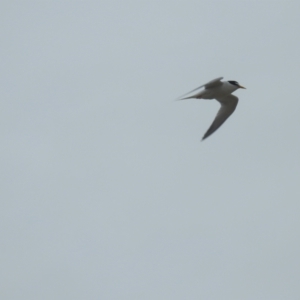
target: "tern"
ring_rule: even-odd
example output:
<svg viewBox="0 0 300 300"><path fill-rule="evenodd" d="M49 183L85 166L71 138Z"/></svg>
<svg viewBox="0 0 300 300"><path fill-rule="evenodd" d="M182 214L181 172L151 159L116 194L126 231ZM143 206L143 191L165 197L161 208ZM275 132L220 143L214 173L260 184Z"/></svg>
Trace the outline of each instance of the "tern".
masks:
<svg viewBox="0 0 300 300"><path fill-rule="evenodd" d="M221 81L224 77L219 77L187 93L182 96L177 100L193 99L191 98L202 99L216 99L221 105L221 106L213 122L204 135L202 139L203 140L210 136L213 133L223 124L234 111L238 103L238 97L231 94L239 88L246 89L242 86L236 81L231 80L229 81ZM183 97L199 89L204 88L203 90L193 95L188 97Z"/></svg>

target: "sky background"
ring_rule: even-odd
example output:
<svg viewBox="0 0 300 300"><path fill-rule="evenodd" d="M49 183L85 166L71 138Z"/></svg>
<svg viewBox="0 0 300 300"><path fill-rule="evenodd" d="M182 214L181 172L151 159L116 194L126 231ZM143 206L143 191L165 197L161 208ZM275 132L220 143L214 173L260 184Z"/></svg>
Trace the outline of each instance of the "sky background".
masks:
<svg viewBox="0 0 300 300"><path fill-rule="evenodd" d="M85 1L25 1L2 1L0 16L1 135L0 160L1 169L0 252L0 298L7 300L153 300L200 300L300 300L300 294L300 125L299 74L300 70L299 1ZM210 80L221 76L226 80L235 80L248 89L234 92L240 99L237 110L220 129L202 143L201 138L211 123L219 107L216 101L174 101L177 97Z"/></svg>

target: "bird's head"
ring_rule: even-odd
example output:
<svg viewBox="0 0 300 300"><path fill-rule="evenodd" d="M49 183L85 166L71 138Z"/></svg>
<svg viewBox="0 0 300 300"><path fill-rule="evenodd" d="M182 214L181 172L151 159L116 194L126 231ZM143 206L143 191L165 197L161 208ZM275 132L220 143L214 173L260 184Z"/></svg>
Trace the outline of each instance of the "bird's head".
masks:
<svg viewBox="0 0 300 300"><path fill-rule="evenodd" d="M238 88L246 89L246 88L242 86L236 81L228 81L229 83L237 87Z"/></svg>

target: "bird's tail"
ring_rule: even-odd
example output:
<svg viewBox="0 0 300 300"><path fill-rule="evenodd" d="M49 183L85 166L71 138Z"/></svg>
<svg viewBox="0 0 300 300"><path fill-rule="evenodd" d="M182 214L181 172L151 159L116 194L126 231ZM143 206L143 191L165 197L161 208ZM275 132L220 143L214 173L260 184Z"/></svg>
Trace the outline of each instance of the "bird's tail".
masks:
<svg viewBox="0 0 300 300"><path fill-rule="evenodd" d="M190 99L194 98L194 96L190 96L188 97L181 98L178 100L183 100Z"/></svg>
<svg viewBox="0 0 300 300"><path fill-rule="evenodd" d="M197 99L201 99L201 97L195 97L195 95L191 96L182 98L175 99L179 101L180 100L184 100L196 98Z"/></svg>

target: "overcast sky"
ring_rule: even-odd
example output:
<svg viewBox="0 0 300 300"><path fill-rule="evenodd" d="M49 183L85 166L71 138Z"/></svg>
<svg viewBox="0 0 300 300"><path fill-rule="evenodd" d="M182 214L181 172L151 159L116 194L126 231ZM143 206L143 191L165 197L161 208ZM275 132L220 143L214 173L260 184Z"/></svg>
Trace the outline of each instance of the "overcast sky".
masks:
<svg viewBox="0 0 300 300"><path fill-rule="evenodd" d="M2 1L0 14L1 54L1 104L0 115L1 129L0 289L0 298L7 300L236 300L300 300L300 101L299 97L300 76L299 1L172 1L168 0L152 1L25 1ZM178 96L221 75L226 80L235 80L248 89L235 91L240 100L236 111L217 132L201 143L201 138L211 123L219 107L218 102L205 100L174 101Z"/></svg>

